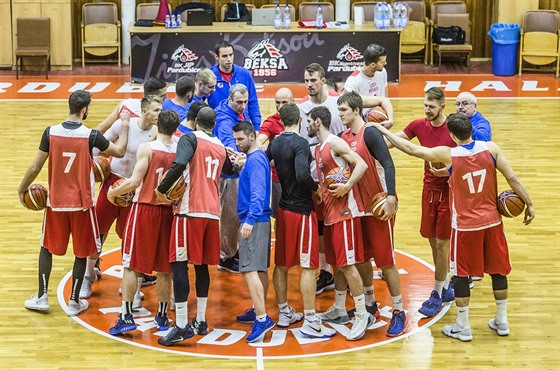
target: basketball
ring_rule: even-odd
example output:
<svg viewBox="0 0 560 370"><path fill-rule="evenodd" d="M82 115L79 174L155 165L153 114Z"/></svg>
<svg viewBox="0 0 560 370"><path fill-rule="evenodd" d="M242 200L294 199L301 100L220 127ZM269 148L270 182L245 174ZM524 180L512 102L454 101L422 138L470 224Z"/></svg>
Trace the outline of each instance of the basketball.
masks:
<svg viewBox="0 0 560 370"><path fill-rule="evenodd" d="M515 217L519 216L523 212L525 208L525 204L523 200L512 190L507 190L499 194L497 201L497 207L500 214L506 217Z"/></svg>
<svg viewBox="0 0 560 370"><path fill-rule="evenodd" d="M168 199L174 201L176 201L182 198L186 190L186 184L183 175L181 175L172 185L169 189L165 194ZM166 177L166 176L168 172L167 170L161 177L159 182L161 183L161 180Z"/></svg>
<svg viewBox="0 0 560 370"><path fill-rule="evenodd" d="M110 162L108 158L99 156L93 160L92 168L94 174L95 182L103 182L110 175L111 171Z"/></svg>
<svg viewBox="0 0 560 370"><path fill-rule="evenodd" d="M445 167L445 164L441 162L428 162L429 168L432 169L440 169Z"/></svg>
<svg viewBox="0 0 560 370"><path fill-rule="evenodd" d="M26 208L36 211L45 209L47 205L48 194L48 190L44 186L40 184L32 184L27 189L24 194L24 201Z"/></svg>
<svg viewBox="0 0 560 370"><path fill-rule="evenodd" d="M388 120L388 116L386 112L382 107L378 106L367 110L365 114L364 115L364 120L367 122L382 122Z"/></svg>
<svg viewBox="0 0 560 370"><path fill-rule="evenodd" d="M381 218L381 210L382 206L386 203L387 199L387 193L385 192L380 192L376 194L375 194L372 200L371 205L371 211L373 214L373 216L379 219Z"/></svg>
<svg viewBox="0 0 560 370"><path fill-rule="evenodd" d="M342 168L336 167L329 171L325 177L324 181L328 188L333 184L345 184L351 176L351 170L347 167Z"/></svg>
<svg viewBox="0 0 560 370"><path fill-rule="evenodd" d="M118 206L122 207L126 207L130 205L132 203L134 195L134 192L130 192L115 197L115 204ZM125 179L121 178L120 178L114 182L111 186L112 190L113 189L119 186L124 182L125 182Z"/></svg>

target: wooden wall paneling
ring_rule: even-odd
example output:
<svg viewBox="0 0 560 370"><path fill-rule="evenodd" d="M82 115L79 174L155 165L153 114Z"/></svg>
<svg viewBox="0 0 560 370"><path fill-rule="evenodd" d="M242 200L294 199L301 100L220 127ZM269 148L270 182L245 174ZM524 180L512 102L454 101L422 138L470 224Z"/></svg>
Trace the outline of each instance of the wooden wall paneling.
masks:
<svg viewBox="0 0 560 370"><path fill-rule="evenodd" d="M495 23L509 23L522 24L522 20L524 13L528 10L535 9L539 9L539 0L496 0L496 5L494 13L494 17Z"/></svg>
<svg viewBox="0 0 560 370"><path fill-rule="evenodd" d="M64 0L44 0L41 4L41 16L51 18L51 66L56 66L60 69L71 69L72 65L72 54L71 50L72 40L72 26L73 20L71 8L72 6L71 2ZM74 35L79 35L79 33L74 33Z"/></svg>
<svg viewBox="0 0 560 370"><path fill-rule="evenodd" d="M12 24L10 16L11 14L11 7L10 0L0 0L0 33L1 31L0 40L0 67L12 67L13 62L12 45Z"/></svg>
<svg viewBox="0 0 560 370"><path fill-rule="evenodd" d="M12 55L13 65L15 69L15 50L17 46L17 18L24 17L41 17L41 4L39 0L12 0L12 21L11 19L12 27L12 44L13 46L12 51ZM24 62L26 67L27 66L40 63L34 63L34 60L30 58L25 58ZM41 64L44 65L44 58Z"/></svg>
<svg viewBox="0 0 560 370"><path fill-rule="evenodd" d="M560 0L539 0L539 9L552 10L560 11Z"/></svg>

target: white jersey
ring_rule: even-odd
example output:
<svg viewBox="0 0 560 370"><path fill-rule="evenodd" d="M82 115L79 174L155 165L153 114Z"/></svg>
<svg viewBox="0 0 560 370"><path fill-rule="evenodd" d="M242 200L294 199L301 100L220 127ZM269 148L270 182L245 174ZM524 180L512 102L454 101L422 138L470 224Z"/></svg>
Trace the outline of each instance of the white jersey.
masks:
<svg viewBox="0 0 560 370"><path fill-rule="evenodd" d="M369 77L359 70L354 71L351 76L348 77L345 83L345 89L347 92L354 91L359 94L365 96L376 96L385 97L385 90L388 85L387 73L385 68L380 72L375 72L374 77Z"/></svg>
<svg viewBox="0 0 560 370"><path fill-rule="evenodd" d="M119 105L119 114L123 112L123 111L127 111L131 113L130 114L131 118L140 117L142 112L141 105L141 99L136 99L130 98L122 101Z"/></svg>
<svg viewBox="0 0 560 370"><path fill-rule="evenodd" d="M316 104L311 101L307 95L298 106L300 111L301 121L300 136L307 140L312 145L318 144L319 142L317 138L311 138L308 136L307 123L307 116L312 109L319 106L324 106L328 108L331 114L331 123L329 131L335 135L337 135L345 129L340 119L337 102L338 96L329 95L326 100L326 101L320 104Z"/></svg>
<svg viewBox="0 0 560 370"><path fill-rule="evenodd" d="M136 154L140 144L151 141L151 137L157 130L157 126L153 125L149 130L142 130L138 125L139 118L131 118L130 121L128 135L128 140L126 152L123 158L117 158L113 157L111 161L111 172L128 179L132 174L136 162ZM119 118L104 135L109 141L115 140L120 134L122 130L122 122Z"/></svg>

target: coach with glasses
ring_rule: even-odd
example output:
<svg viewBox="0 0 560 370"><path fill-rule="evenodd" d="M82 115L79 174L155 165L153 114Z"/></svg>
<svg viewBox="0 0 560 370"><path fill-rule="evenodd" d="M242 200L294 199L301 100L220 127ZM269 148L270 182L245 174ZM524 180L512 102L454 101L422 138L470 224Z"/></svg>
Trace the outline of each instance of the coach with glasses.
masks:
<svg viewBox="0 0 560 370"><path fill-rule="evenodd" d="M491 127L489 122L481 113L477 111L477 99L471 92L462 92L457 96L455 105L457 114L458 112L468 117L472 125L472 140L491 141L492 137Z"/></svg>

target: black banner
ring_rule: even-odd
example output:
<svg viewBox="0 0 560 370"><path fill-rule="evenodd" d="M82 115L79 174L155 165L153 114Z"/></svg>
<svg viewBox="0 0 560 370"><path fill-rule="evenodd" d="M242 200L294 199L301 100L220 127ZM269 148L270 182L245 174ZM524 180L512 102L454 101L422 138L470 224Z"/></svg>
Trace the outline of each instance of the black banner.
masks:
<svg viewBox="0 0 560 370"><path fill-rule="evenodd" d="M364 61L362 53L369 44L375 43L385 47L388 51L386 70L389 82L399 82L400 47L400 32L373 32L327 32L259 33L255 32L237 33L137 33L131 34L131 82L142 83L150 76L155 76L173 84L179 77L186 75L193 76L201 68L212 66L216 63L214 49L216 43L225 39L234 46L235 54L234 63L243 66L252 72L255 82L266 82L271 83L286 82L303 83L304 67L316 61L325 69L327 78L339 77L344 80L355 70L362 66Z"/></svg>

